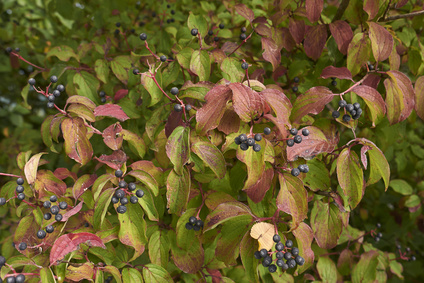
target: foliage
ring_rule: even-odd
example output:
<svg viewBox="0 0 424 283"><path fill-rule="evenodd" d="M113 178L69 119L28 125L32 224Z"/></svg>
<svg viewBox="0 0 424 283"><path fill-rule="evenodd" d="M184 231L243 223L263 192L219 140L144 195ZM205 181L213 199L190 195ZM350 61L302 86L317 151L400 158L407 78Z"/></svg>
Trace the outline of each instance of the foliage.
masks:
<svg viewBox="0 0 424 283"><path fill-rule="evenodd" d="M423 278L424 220L421 207L424 196L424 87L423 40L420 36L424 22L421 1L354 0L330 1L317 0L295 1L174 1L170 3L155 1L54 1L21 1L1 2L0 46L11 46L0 58L2 137L0 145L1 196L8 202L1 206L1 255L6 258L6 265L1 268L1 279L23 273L29 282L78 282L84 280L99 282L222 282L302 282L306 280L366 282L407 282ZM273 272L261 265L254 252L264 248L276 254L272 239L278 233L282 243L292 240L305 261L304 266ZM57 196L62 215L47 220L45 213L54 211L51 196ZM242 135L252 138L259 133L254 150L241 143ZM26 82L35 77L35 85Z"/></svg>

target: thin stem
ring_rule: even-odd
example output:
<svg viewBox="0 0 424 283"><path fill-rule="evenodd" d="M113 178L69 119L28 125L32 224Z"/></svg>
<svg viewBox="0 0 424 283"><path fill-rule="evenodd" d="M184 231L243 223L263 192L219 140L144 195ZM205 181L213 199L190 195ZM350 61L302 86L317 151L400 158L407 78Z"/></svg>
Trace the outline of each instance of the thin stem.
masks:
<svg viewBox="0 0 424 283"><path fill-rule="evenodd" d="M176 101L167 95L169 94L166 94L166 93L162 88L157 81L155 77L155 74L151 73L150 79L151 77L157 86L162 92L171 102L175 102Z"/></svg>
<svg viewBox="0 0 424 283"><path fill-rule="evenodd" d="M334 22L341 19L345 11L349 4L349 0L342 0L342 1L339 6L337 11L336 12L335 16L333 17L332 22Z"/></svg>
<svg viewBox="0 0 424 283"><path fill-rule="evenodd" d="M229 57L239 49L243 44L247 42L248 39L252 36L253 32L254 31L252 31L247 38L242 41L236 49L232 51L229 55L226 56Z"/></svg>
<svg viewBox="0 0 424 283"><path fill-rule="evenodd" d="M50 69L43 68L36 65L30 62L25 59L20 55L14 52L11 52L11 54L17 57L21 60L32 66L37 68L44 72L44 71L48 71Z"/></svg>
<svg viewBox="0 0 424 283"><path fill-rule="evenodd" d="M97 129L93 126L85 122L84 122L86 126L92 129L94 133L101 135L102 135L102 132Z"/></svg>
<svg viewBox="0 0 424 283"><path fill-rule="evenodd" d="M361 80L357 82L345 91L339 94L342 95L343 95L349 92L354 88L363 82L368 76L368 74L364 76Z"/></svg>
<svg viewBox="0 0 424 283"><path fill-rule="evenodd" d="M14 175L15 174L1 173L0 171L0 175L5 176L14 177L19 178L22 176Z"/></svg>
<svg viewBox="0 0 424 283"><path fill-rule="evenodd" d="M145 46L152 55L157 59L159 59L159 56L152 52L153 51L149 48L147 40L145 42Z"/></svg>
<svg viewBox="0 0 424 283"><path fill-rule="evenodd" d="M389 0L389 2L382 17L382 21L384 21L386 17L388 11L390 7L391 3L392 0Z"/></svg>
<svg viewBox="0 0 424 283"><path fill-rule="evenodd" d="M382 20L383 21L392 21L398 19L412 17L422 15L424 15L424 10L420 10L422 11L418 11L405 14L396 15L388 17L387 18Z"/></svg>

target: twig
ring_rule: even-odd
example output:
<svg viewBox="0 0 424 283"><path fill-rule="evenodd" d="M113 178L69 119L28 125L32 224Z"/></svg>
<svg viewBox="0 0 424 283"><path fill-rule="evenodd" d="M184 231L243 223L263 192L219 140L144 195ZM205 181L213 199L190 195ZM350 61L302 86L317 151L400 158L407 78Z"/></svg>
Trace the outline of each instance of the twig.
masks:
<svg viewBox="0 0 424 283"><path fill-rule="evenodd" d="M339 6L337 12L336 10L336 14L333 19L332 22L334 22L338 20L340 20L349 4L349 0L342 0L342 1Z"/></svg>
<svg viewBox="0 0 424 283"><path fill-rule="evenodd" d="M386 8L382 17L382 20L385 20L387 13L390 7L391 3L392 0L389 0L389 2Z"/></svg>
<svg viewBox="0 0 424 283"><path fill-rule="evenodd" d="M398 19L412 17L422 15L424 15L424 10L420 10L422 11L418 11L405 14L396 15L388 17L384 19L384 18L380 21L378 22L388 21L392 21Z"/></svg>
<svg viewBox="0 0 424 283"><path fill-rule="evenodd" d="M0 176L5 176L14 177L18 178L22 176L14 175L15 174L1 173L0 171Z"/></svg>
<svg viewBox="0 0 424 283"><path fill-rule="evenodd" d="M231 56L236 51L245 43L246 43L247 40L252 36L253 32L254 31L252 31L247 38L242 41L242 43L240 43L236 49L232 51L228 56L227 54L227 57Z"/></svg>
<svg viewBox="0 0 424 283"><path fill-rule="evenodd" d="M20 55L14 52L11 52L11 54L17 57L21 60L32 66L37 68L44 72L44 71L48 71L50 69L43 68L36 65L30 62L25 59Z"/></svg>

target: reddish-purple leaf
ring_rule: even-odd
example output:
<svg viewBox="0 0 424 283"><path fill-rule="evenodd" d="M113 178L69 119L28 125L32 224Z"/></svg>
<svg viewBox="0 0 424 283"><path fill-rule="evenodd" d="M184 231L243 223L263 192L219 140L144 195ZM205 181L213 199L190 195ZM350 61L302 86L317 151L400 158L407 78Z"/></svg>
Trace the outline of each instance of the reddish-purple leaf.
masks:
<svg viewBox="0 0 424 283"><path fill-rule="evenodd" d="M381 77L375 74L368 74L362 84L363 85L365 85L371 87L375 89L377 89L379 83L381 79Z"/></svg>
<svg viewBox="0 0 424 283"><path fill-rule="evenodd" d="M327 40L327 29L326 25L318 25L313 27L306 33L304 43L304 48L306 55L314 60L316 60L320 57L323 50L326 42Z"/></svg>
<svg viewBox="0 0 424 283"><path fill-rule="evenodd" d="M265 170L260 179L252 186L245 189L244 190L248 196L254 203L258 203L261 202L265 195L268 190L270 189L272 181L274 175L274 171L272 167L265 169Z"/></svg>
<svg viewBox="0 0 424 283"><path fill-rule="evenodd" d="M240 126L240 119L238 115L233 111L229 109L227 109L222 117L218 126L218 130L223 132L228 135L228 134L232 133L237 132Z"/></svg>
<svg viewBox="0 0 424 283"><path fill-rule="evenodd" d="M102 134L103 140L106 145L113 150L117 150L122 147L123 138L120 134L121 130L122 132L122 126L118 123L116 123L111 125L104 130Z"/></svg>
<svg viewBox="0 0 424 283"><path fill-rule="evenodd" d="M280 52L282 48L284 48L288 51L291 51L296 45L296 43L294 39L291 34L289 29L284 27L281 27L277 28L273 28L273 37L272 37L274 41L277 45Z"/></svg>
<svg viewBox="0 0 424 283"><path fill-rule="evenodd" d="M297 44L301 43L303 41L305 34L306 30L305 27L305 21L303 20L298 20L292 17L289 20L289 30L293 38Z"/></svg>
<svg viewBox="0 0 424 283"><path fill-rule="evenodd" d="M364 3L363 8L364 10L369 16L368 20L370 20L374 19L377 14L379 10L380 0L365 0Z"/></svg>
<svg viewBox="0 0 424 283"><path fill-rule="evenodd" d="M303 185L303 182L299 178L295 177L288 173L279 174L280 191L276 199L277 208L282 211L286 213L291 215L293 220L294 226L303 221L307 216L308 209L307 192Z"/></svg>
<svg viewBox="0 0 424 283"><path fill-rule="evenodd" d="M126 95L127 97L128 91L127 89L121 89L117 91L114 96L114 101L117 102L121 99L125 97Z"/></svg>
<svg viewBox="0 0 424 283"><path fill-rule="evenodd" d="M383 118L386 112L385 104L383 99L380 93L375 89L371 87L364 85L360 85L352 89L352 91L364 99L370 111L371 116L373 125L373 127Z"/></svg>
<svg viewBox="0 0 424 283"><path fill-rule="evenodd" d="M246 19L250 22L251 22L255 19L254 14L254 12L245 5L243 4L238 4L234 6L234 7L237 13Z"/></svg>
<svg viewBox="0 0 424 283"><path fill-rule="evenodd" d="M422 76L418 78L415 83L415 112L416 110L418 116L423 120L424 120L424 76Z"/></svg>
<svg viewBox="0 0 424 283"><path fill-rule="evenodd" d="M53 193L59 196L59 197L64 195L66 191L67 185L66 187L66 183L56 177L51 171L47 170L38 170L36 180L34 186L35 190L38 191L40 197L46 195L45 191L48 191Z"/></svg>
<svg viewBox="0 0 424 283"><path fill-rule="evenodd" d="M312 114L316 115L321 112L324 108L326 104L330 103L333 99L335 94L333 94L331 90L326 87L320 86L316 86L318 87L313 87L297 98L293 106L291 113L291 119L293 123L298 123L304 116L308 114Z"/></svg>
<svg viewBox="0 0 424 283"><path fill-rule="evenodd" d="M232 95L231 89L227 86L221 85L217 85L208 92L205 97L206 103L197 111L196 116L197 123L196 128L199 132L204 133L208 131L217 127L219 123L225 112L226 108L227 101L231 99Z"/></svg>
<svg viewBox="0 0 424 283"><path fill-rule="evenodd" d="M322 70L321 77L325 79L333 77L340 79L345 79L352 80L352 76L350 71L345 67L340 67L340 68L332 66L327 66L323 71Z"/></svg>
<svg viewBox="0 0 424 283"><path fill-rule="evenodd" d="M249 122L253 119L263 114L265 109L264 102L261 96L250 88L240 83L231 83L229 86L233 93L233 104L234 110L238 115L243 122Z"/></svg>
<svg viewBox="0 0 424 283"><path fill-rule="evenodd" d="M82 176L75 182L75 183L72 190L74 198L77 199L90 187L93 185L97 178L97 176L96 174L92 174L92 175L87 174Z"/></svg>
<svg viewBox="0 0 424 283"><path fill-rule="evenodd" d="M415 96L411 81L406 75L398 71L388 71L386 74L390 76L384 82L385 87L387 92L386 96L386 100L387 116L391 125L401 122L409 117L414 107L415 103L414 96Z"/></svg>
<svg viewBox="0 0 424 283"><path fill-rule="evenodd" d="M75 234L71 233L60 236L54 243L52 248L50 252L50 265L55 265L59 264L59 261L63 259L66 255L74 251L79 249L79 245L82 243L86 243L90 246L99 247L106 249L106 247L98 236L90 233L82 232L84 233L77 233Z"/></svg>
<svg viewBox="0 0 424 283"><path fill-rule="evenodd" d="M305 270L309 269L309 267L313 264L314 260L314 253L311 247L313 239L313 233L312 229L308 225L303 222L301 222L292 232L297 242L297 246L301 255L305 260L305 264L302 266L298 266L297 271L296 269L295 275L301 273Z"/></svg>
<svg viewBox="0 0 424 283"><path fill-rule="evenodd" d="M347 22L339 20L329 25L331 33L337 44L339 50L342 54L346 55L347 53L348 47L353 37L353 33L351 28L349 24Z"/></svg>
<svg viewBox="0 0 424 283"><path fill-rule="evenodd" d="M262 44L262 48L264 51L262 55L265 60L271 63L273 67L273 71L275 71L278 66L280 65L281 57L281 50L278 46L273 39L269 38L262 37L261 40Z"/></svg>
<svg viewBox="0 0 424 283"><path fill-rule="evenodd" d="M272 109L275 115L267 114L264 117L273 122L278 128L282 136L286 136L287 132L286 126L290 124L289 119L292 108L291 102L290 101L283 92L275 89L266 89L259 93Z"/></svg>
<svg viewBox="0 0 424 283"><path fill-rule="evenodd" d="M287 72L287 68L284 66L280 66L273 72L272 76L275 81L277 81L280 77L284 76ZM266 73L262 73L260 77L256 74L259 74L257 73L264 70L262 69L258 69L254 71L250 77L250 79L253 79L253 75L255 75L255 78L259 81L263 83L264 82L263 77L263 75Z"/></svg>
<svg viewBox="0 0 424 283"><path fill-rule="evenodd" d="M80 212L81 208L82 210L83 201L81 201L81 202L70 210L69 210L65 213L63 215L61 222L65 222L66 221L72 216Z"/></svg>
<svg viewBox="0 0 424 283"><path fill-rule="evenodd" d="M357 154L353 151L346 147L340 154L337 160L337 175L338 181L345 195L348 199L349 204L352 209L356 207L362 199L365 189L364 176L363 171L359 164L359 160Z"/></svg>
<svg viewBox="0 0 424 283"><path fill-rule="evenodd" d="M106 155L102 154L99 158L95 157L93 158L100 162L106 165L115 170L120 169L123 163L125 163L128 158L124 152L120 150L116 150L118 151L114 151L111 155Z"/></svg>
<svg viewBox="0 0 424 283"><path fill-rule="evenodd" d="M321 15L321 13L323 9L324 1L322 0L306 0L305 3L306 13L307 17L312 23L318 21Z"/></svg>
<svg viewBox="0 0 424 283"><path fill-rule="evenodd" d="M271 38L272 36L272 32L271 28L267 25L263 23L261 23L255 28L255 32L256 32L260 35L264 37L268 37Z"/></svg>
<svg viewBox="0 0 424 283"><path fill-rule="evenodd" d="M134 170L140 170L145 172L152 176L158 183L159 187L165 185L165 180L163 172L163 169L154 165L152 161L145 160L141 160L133 163L128 167L130 167Z"/></svg>
<svg viewBox="0 0 424 283"><path fill-rule="evenodd" d="M184 126L184 124L182 118L183 112L171 111L171 112L168 117L168 119L165 125L165 133L166 137L169 137L172 133L176 127L180 126Z"/></svg>
<svg viewBox="0 0 424 283"><path fill-rule="evenodd" d="M330 203L326 202L322 202L321 200L316 200L312 209L310 218L312 230L313 230L315 238L319 247L325 249L330 249L336 246L339 238L343 229L343 225L341 217L341 213L338 208L334 205Z"/></svg>
<svg viewBox="0 0 424 283"><path fill-rule="evenodd" d="M63 134L65 151L69 157L81 164L84 165L90 161L93 154L93 149L87 135L87 129L82 118L77 117L75 118L68 118L62 121L62 130Z"/></svg>
<svg viewBox="0 0 424 283"><path fill-rule="evenodd" d="M63 180L69 177L75 181L78 179L77 174L73 172L69 171L69 169L65 168L58 168L54 171L54 175L61 180Z"/></svg>
<svg viewBox="0 0 424 283"><path fill-rule="evenodd" d="M386 60L390 55L392 51L394 41L392 36L385 28L378 24L373 22L368 23L370 29L369 32L373 54L375 59L379 62Z"/></svg>
<svg viewBox="0 0 424 283"><path fill-rule="evenodd" d="M123 122L129 118L119 105L113 104L103 104L105 105L100 105L95 108L94 113L95 117L102 116L106 116L113 117Z"/></svg>
<svg viewBox="0 0 424 283"><path fill-rule="evenodd" d="M289 161L293 161L300 157L308 160L312 158L318 154L325 152L332 152L337 144L338 140L337 138L333 140L328 140L327 138L321 130L317 128L312 126L304 127L309 130L310 134L307 136L302 136L302 141L299 145L295 143L293 147L287 147L287 158Z"/></svg>
<svg viewBox="0 0 424 283"><path fill-rule="evenodd" d="M410 1L408 0L400 0L395 4L395 8L398 9L402 7L408 3Z"/></svg>

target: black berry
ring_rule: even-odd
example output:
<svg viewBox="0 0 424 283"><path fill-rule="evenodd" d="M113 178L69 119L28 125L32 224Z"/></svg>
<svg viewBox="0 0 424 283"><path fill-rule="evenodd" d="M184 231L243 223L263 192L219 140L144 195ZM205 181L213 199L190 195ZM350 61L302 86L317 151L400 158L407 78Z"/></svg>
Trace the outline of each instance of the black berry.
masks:
<svg viewBox="0 0 424 283"><path fill-rule="evenodd" d="M306 164L302 164L298 166L298 169L301 170L299 171L303 173L307 173L309 172L309 168Z"/></svg>
<svg viewBox="0 0 424 283"><path fill-rule="evenodd" d="M258 133L257 134L256 133L254 137L255 141L261 141L262 139L262 135Z"/></svg>
<svg viewBox="0 0 424 283"><path fill-rule="evenodd" d="M287 240L285 246L289 248L292 248L293 247L293 243L292 240Z"/></svg>
<svg viewBox="0 0 424 283"><path fill-rule="evenodd" d="M299 77L294 77L293 80L295 83L299 83L300 80Z"/></svg>
<svg viewBox="0 0 424 283"><path fill-rule="evenodd" d="M56 83L58 80L57 76L54 75L50 77L50 80L52 83Z"/></svg>
<svg viewBox="0 0 424 283"><path fill-rule="evenodd" d="M49 233L53 233L54 229L55 228L51 225L47 225L49 226L46 226L46 232Z"/></svg>
<svg viewBox="0 0 424 283"><path fill-rule="evenodd" d="M118 198L115 196L113 196L111 200L112 203L115 204L119 202L119 198Z"/></svg>
<svg viewBox="0 0 424 283"><path fill-rule="evenodd" d="M128 199L126 197L124 197L120 199L120 203L123 205L129 204L127 203L129 202Z"/></svg>
<svg viewBox="0 0 424 283"><path fill-rule="evenodd" d="M292 258L292 254L289 252L287 252L284 254L284 258L287 260L288 260Z"/></svg>
<svg viewBox="0 0 424 283"><path fill-rule="evenodd" d="M185 110L188 111L189 111L193 108L192 107L190 104L186 104L185 106Z"/></svg>
<svg viewBox="0 0 424 283"><path fill-rule="evenodd" d="M134 204L138 203L138 198L136 196L132 196L130 197L130 201L133 205ZM122 204L122 201L121 202Z"/></svg>
<svg viewBox="0 0 424 283"><path fill-rule="evenodd" d="M247 62L243 62L241 65L241 68L245 70L247 70L249 66Z"/></svg>
<svg viewBox="0 0 424 283"><path fill-rule="evenodd" d="M7 277L6 279L6 283L16 283L16 278L12 276L11 277Z"/></svg>
<svg viewBox="0 0 424 283"><path fill-rule="evenodd" d="M59 97L61 93L60 92L59 90L54 90L53 93L52 92L54 98L53 99L53 100L50 101L52 101L54 101L55 96L56 97ZM50 98L49 97L49 102L50 100Z"/></svg>
<svg viewBox="0 0 424 283"><path fill-rule="evenodd" d="M62 214L58 213L59 214L55 215L55 219L58 223L59 222L61 221L63 217Z"/></svg>
<svg viewBox="0 0 424 283"><path fill-rule="evenodd" d="M105 97L106 95L107 94L103 91L100 91L99 94L100 97Z"/></svg>
<svg viewBox="0 0 424 283"><path fill-rule="evenodd" d="M33 86L33 84L34 86L36 82L34 78L30 78L28 81L29 84Z"/></svg>
<svg viewBox="0 0 424 283"><path fill-rule="evenodd" d="M165 55L161 55L163 56L160 56L160 61L165 62L166 62L167 58Z"/></svg>
<svg viewBox="0 0 424 283"><path fill-rule="evenodd" d="M56 202L58 198L56 198L58 197L54 195L50 197L50 201L52 202Z"/></svg>
<svg viewBox="0 0 424 283"><path fill-rule="evenodd" d="M16 190L16 193L23 193L24 191L24 187L20 185L18 185L15 190Z"/></svg>
<svg viewBox="0 0 424 283"><path fill-rule="evenodd" d="M236 145L239 145L243 142L240 141L240 137L236 137L234 140L234 141Z"/></svg>
<svg viewBox="0 0 424 283"><path fill-rule="evenodd" d="M57 90L60 92L61 92L65 91L65 87L61 84L57 86L56 89Z"/></svg>
<svg viewBox="0 0 424 283"><path fill-rule="evenodd" d="M242 143L247 142L247 138L248 139L246 134L241 134L239 137L239 138Z"/></svg>
<svg viewBox="0 0 424 283"><path fill-rule="evenodd" d="M45 221L46 220L50 220L52 216L50 213L45 213L44 216Z"/></svg>
<svg viewBox="0 0 424 283"><path fill-rule="evenodd" d="M1 199L0 197L0 206L7 204L6 203L6 199L2 197Z"/></svg>
<svg viewBox="0 0 424 283"><path fill-rule="evenodd" d="M131 182L131 183L128 184L128 188L130 191L134 191L136 188L136 184Z"/></svg>
<svg viewBox="0 0 424 283"><path fill-rule="evenodd" d="M291 250L292 255L295 256L299 255L299 249L297 247L293 247Z"/></svg>
<svg viewBox="0 0 424 283"><path fill-rule="evenodd" d="M260 259L261 257L261 255L259 251L255 251L254 256L256 259Z"/></svg>
<svg viewBox="0 0 424 283"><path fill-rule="evenodd" d="M241 40L245 40L247 37L248 36L244 33L242 33L241 35L240 33L240 38Z"/></svg>
<svg viewBox="0 0 424 283"><path fill-rule="evenodd" d="M355 111L354 109L350 111L350 113L352 117L356 116L357 113L356 110Z"/></svg>
<svg viewBox="0 0 424 283"><path fill-rule="evenodd" d="M191 223L187 222L185 225L185 227L188 231L189 230L193 229L193 225Z"/></svg>
<svg viewBox="0 0 424 283"><path fill-rule="evenodd" d="M416 257L415 256L411 256L410 261L416 261Z"/></svg>
<svg viewBox="0 0 424 283"><path fill-rule="evenodd" d="M264 258L268 256L268 251L265 249L261 249L260 252L261 257Z"/></svg>
<svg viewBox="0 0 424 283"><path fill-rule="evenodd" d="M177 112L181 112L182 110L182 106L179 104L175 104L174 106L174 110Z"/></svg>
<svg viewBox="0 0 424 283"><path fill-rule="evenodd" d="M261 150L261 146L259 144L255 144L253 147L253 149L255 152L259 152Z"/></svg>
<svg viewBox="0 0 424 283"><path fill-rule="evenodd" d="M212 36L213 35L213 31L211 30L209 30L208 33L209 36Z"/></svg>
<svg viewBox="0 0 424 283"><path fill-rule="evenodd" d="M115 25L116 27L120 27L121 25L121 23L120 22L116 22Z"/></svg>
<svg viewBox="0 0 424 283"><path fill-rule="evenodd" d="M309 130L305 128L306 129L302 129L302 135L304 136L308 136L310 134Z"/></svg>
<svg viewBox="0 0 424 283"><path fill-rule="evenodd" d="M218 42L220 38L218 37L214 37L214 41L217 42Z"/></svg>
<svg viewBox="0 0 424 283"><path fill-rule="evenodd" d="M340 112L336 110L332 112L332 116L333 118L337 118L340 117Z"/></svg>
<svg viewBox="0 0 424 283"><path fill-rule="evenodd" d="M54 215L58 214L60 210L58 206L56 205L55 205L50 208L50 212Z"/></svg>
<svg viewBox="0 0 424 283"><path fill-rule="evenodd" d="M269 272L272 273L276 272L277 270L277 266L273 264L271 264L268 268Z"/></svg>
<svg viewBox="0 0 424 283"><path fill-rule="evenodd" d="M296 128L292 128L291 130L290 128L290 134L293 135L297 135L298 131Z"/></svg>
<svg viewBox="0 0 424 283"><path fill-rule="evenodd" d="M246 143L242 143L240 146L240 149L244 151L246 151L249 147Z"/></svg>
<svg viewBox="0 0 424 283"><path fill-rule="evenodd" d="M17 196L18 199L20 200L24 200L25 198L25 194L23 193L19 193Z"/></svg>
<svg viewBox="0 0 424 283"><path fill-rule="evenodd" d="M334 86L337 86L337 81L334 80L330 83Z"/></svg>
<svg viewBox="0 0 424 283"><path fill-rule="evenodd" d="M376 226L379 230L381 227L381 223L377 223Z"/></svg>
<svg viewBox="0 0 424 283"><path fill-rule="evenodd" d="M47 107L52 109L53 107L54 109L54 104L55 106L54 102L48 102L47 105Z"/></svg>
<svg viewBox="0 0 424 283"><path fill-rule="evenodd" d="M0 266L1 266L5 265L6 261L5 257L1 255L0 256Z"/></svg>
<svg viewBox="0 0 424 283"><path fill-rule="evenodd" d="M198 29L194 28L191 30L192 37L193 36L197 36L198 34Z"/></svg>
<svg viewBox="0 0 424 283"><path fill-rule="evenodd" d="M273 241L276 243L280 242L281 241L281 237L277 234L276 233L273 237Z"/></svg>
<svg viewBox="0 0 424 283"><path fill-rule="evenodd" d="M294 140L293 139L289 139L288 141L287 139L287 144L290 148L291 147L294 145Z"/></svg>
<svg viewBox="0 0 424 283"><path fill-rule="evenodd" d="M138 75L139 71L139 69L133 69L133 73L134 75Z"/></svg>
<svg viewBox="0 0 424 283"><path fill-rule="evenodd" d="M266 256L263 261L262 264L264 267L268 267L272 262L272 258L270 256Z"/></svg>
<svg viewBox="0 0 424 283"><path fill-rule="evenodd" d="M295 257L295 262L300 266L301 266L305 263L305 259L302 257L298 255Z"/></svg>
<svg viewBox="0 0 424 283"><path fill-rule="evenodd" d="M24 183L24 179L20 177L20 179L19 177L16 181L17 185L23 185Z"/></svg>
<svg viewBox="0 0 424 283"><path fill-rule="evenodd" d="M22 242L18 245L18 249L22 251L26 249L27 248L27 244L23 242Z"/></svg>
<svg viewBox="0 0 424 283"><path fill-rule="evenodd" d="M65 210L68 206L68 204L67 203L63 201L64 202L60 202L59 204L59 208L63 210Z"/></svg>
<svg viewBox="0 0 424 283"><path fill-rule="evenodd" d="M267 128L264 128L264 133L265 135L269 135L271 133L271 129L269 127L265 127Z"/></svg>
<svg viewBox="0 0 424 283"><path fill-rule="evenodd" d="M127 207L124 205L120 205L119 207L118 205L117 211L118 213L123 214L127 211Z"/></svg>
<svg viewBox="0 0 424 283"><path fill-rule="evenodd" d="M354 106L351 104L347 104L345 107L345 108L348 112L352 112L350 111L354 110Z"/></svg>
<svg viewBox="0 0 424 283"><path fill-rule="evenodd" d="M276 262L276 265L280 267L283 267L284 263L285 264L283 260L282 259L278 259Z"/></svg>
<svg viewBox="0 0 424 283"><path fill-rule="evenodd" d="M254 138L248 138L247 140L247 144L248 146L252 146L256 143L255 142Z"/></svg>
<svg viewBox="0 0 424 283"><path fill-rule="evenodd" d="M338 104L340 108L341 107L342 108L346 107L347 103L345 100L340 100Z"/></svg>
<svg viewBox="0 0 424 283"><path fill-rule="evenodd" d="M179 93L179 89L176 87L172 87L170 91L171 94L176 95Z"/></svg>
<svg viewBox="0 0 424 283"><path fill-rule="evenodd" d="M246 27L242 27L241 29L241 33L246 33L247 30Z"/></svg>
<svg viewBox="0 0 424 283"><path fill-rule="evenodd" d="M115 196L120 199L124 197L125 196L125 192L123 190L119 189L115 191Z"/></svg>
<svg viewBox="0 0 424 283"><path fill-rule="evenodd" d="M293 92L298 92L298 87L297 86L293 86L292 89Z"/></svg>
<svg viewBox="0 0 424 283"><path fill-rule="evenodd" d="M16 283L21 283L25 282L25 275L22 274L18 274L16 277Z"/></svg>
<svg viewBox="0 0 424 283"><path fill-rule="evenodd" d="M295 135L293 139L295 143L301 143L302 141L302 136L298 135Z"/></svg>
<svg viewBox="0 0 424 283"><path fill-rule="evenodd" d="M147 39L147 35L145 33L141 33L139 36L140 39L144 41Z"/></svg>
<svg viewBox="0 0 424 283"><path fill-rule="evenodd" d="M287 259L287 264L289 268L294 268L296 265L296 261L293 259L289 259L288 261Z"/></svg>
<svg viewBox="0 0 424 283"><path fill-rule="evenodd" d="M195 225L199 227L203 227L204 225L203 221L200 219L198 219L195 224Z"/></svg>
<svg viewBox="0 0 424 283"><path fill-rule="evenodd" d="M351 119L350 115L346 114L344 115L343 116L343 121L345 122L349 122Z"/></svg>
<svg viewBox="0 0 424 283"><path fill-rule="evenodd" d="M276 258L279 259L283 259L284 257L284 253L282 251L278 251L276 254Z"/></svg>
<svg viewBox="0 0 424 283"><path fill-rule="evenodd" d="M222 29L224 29L225 26L222 22L220 25L219 23L219 28Z"/></svg>
<svg viewBox="0 0 424 283"><path fill-rule="evenodd" d="M139 199L140 198L144 196L144 191L140 189L136 191L136 195Z"/></svg>
<svg viewBox="0 0 424 283"><path fill-rule="evenodd" d="M275 245L275 249L278 251L282 251L284 248L284 244L280 242Z"/></svg>
<svg viewBox="0 0 424 283"><path fill-rule="evenodd" d="M39 230L37 233L37 238L42 239L44 239L46 236L46 232L43 230Z"/></svg>
<svg viewBox="0 0 424 283"><path fill-rule="evenodd" d="M51 205L50 201L46 201L43 203L43 207L47 209L51 207Z"/></svg>
<svg viewBox="0 0 424 283"><path fill-rule="evenodd" d="M196 225L194 225L193 228L194 231L200 231L201 227L200 227Z"/></svg>
<svg viewBox="0 0 424 283"><path fill-rule="evenodd" d="M360 104L357 102L353 104L355 110L357 110L361 108Z"/></svg>
<svg viewBox="0 0 424 283"><path fill-rule="evenodd" d="M126 188L127 187L127 183L123 180L121 180L118 185L120 188Z"/></svg>

